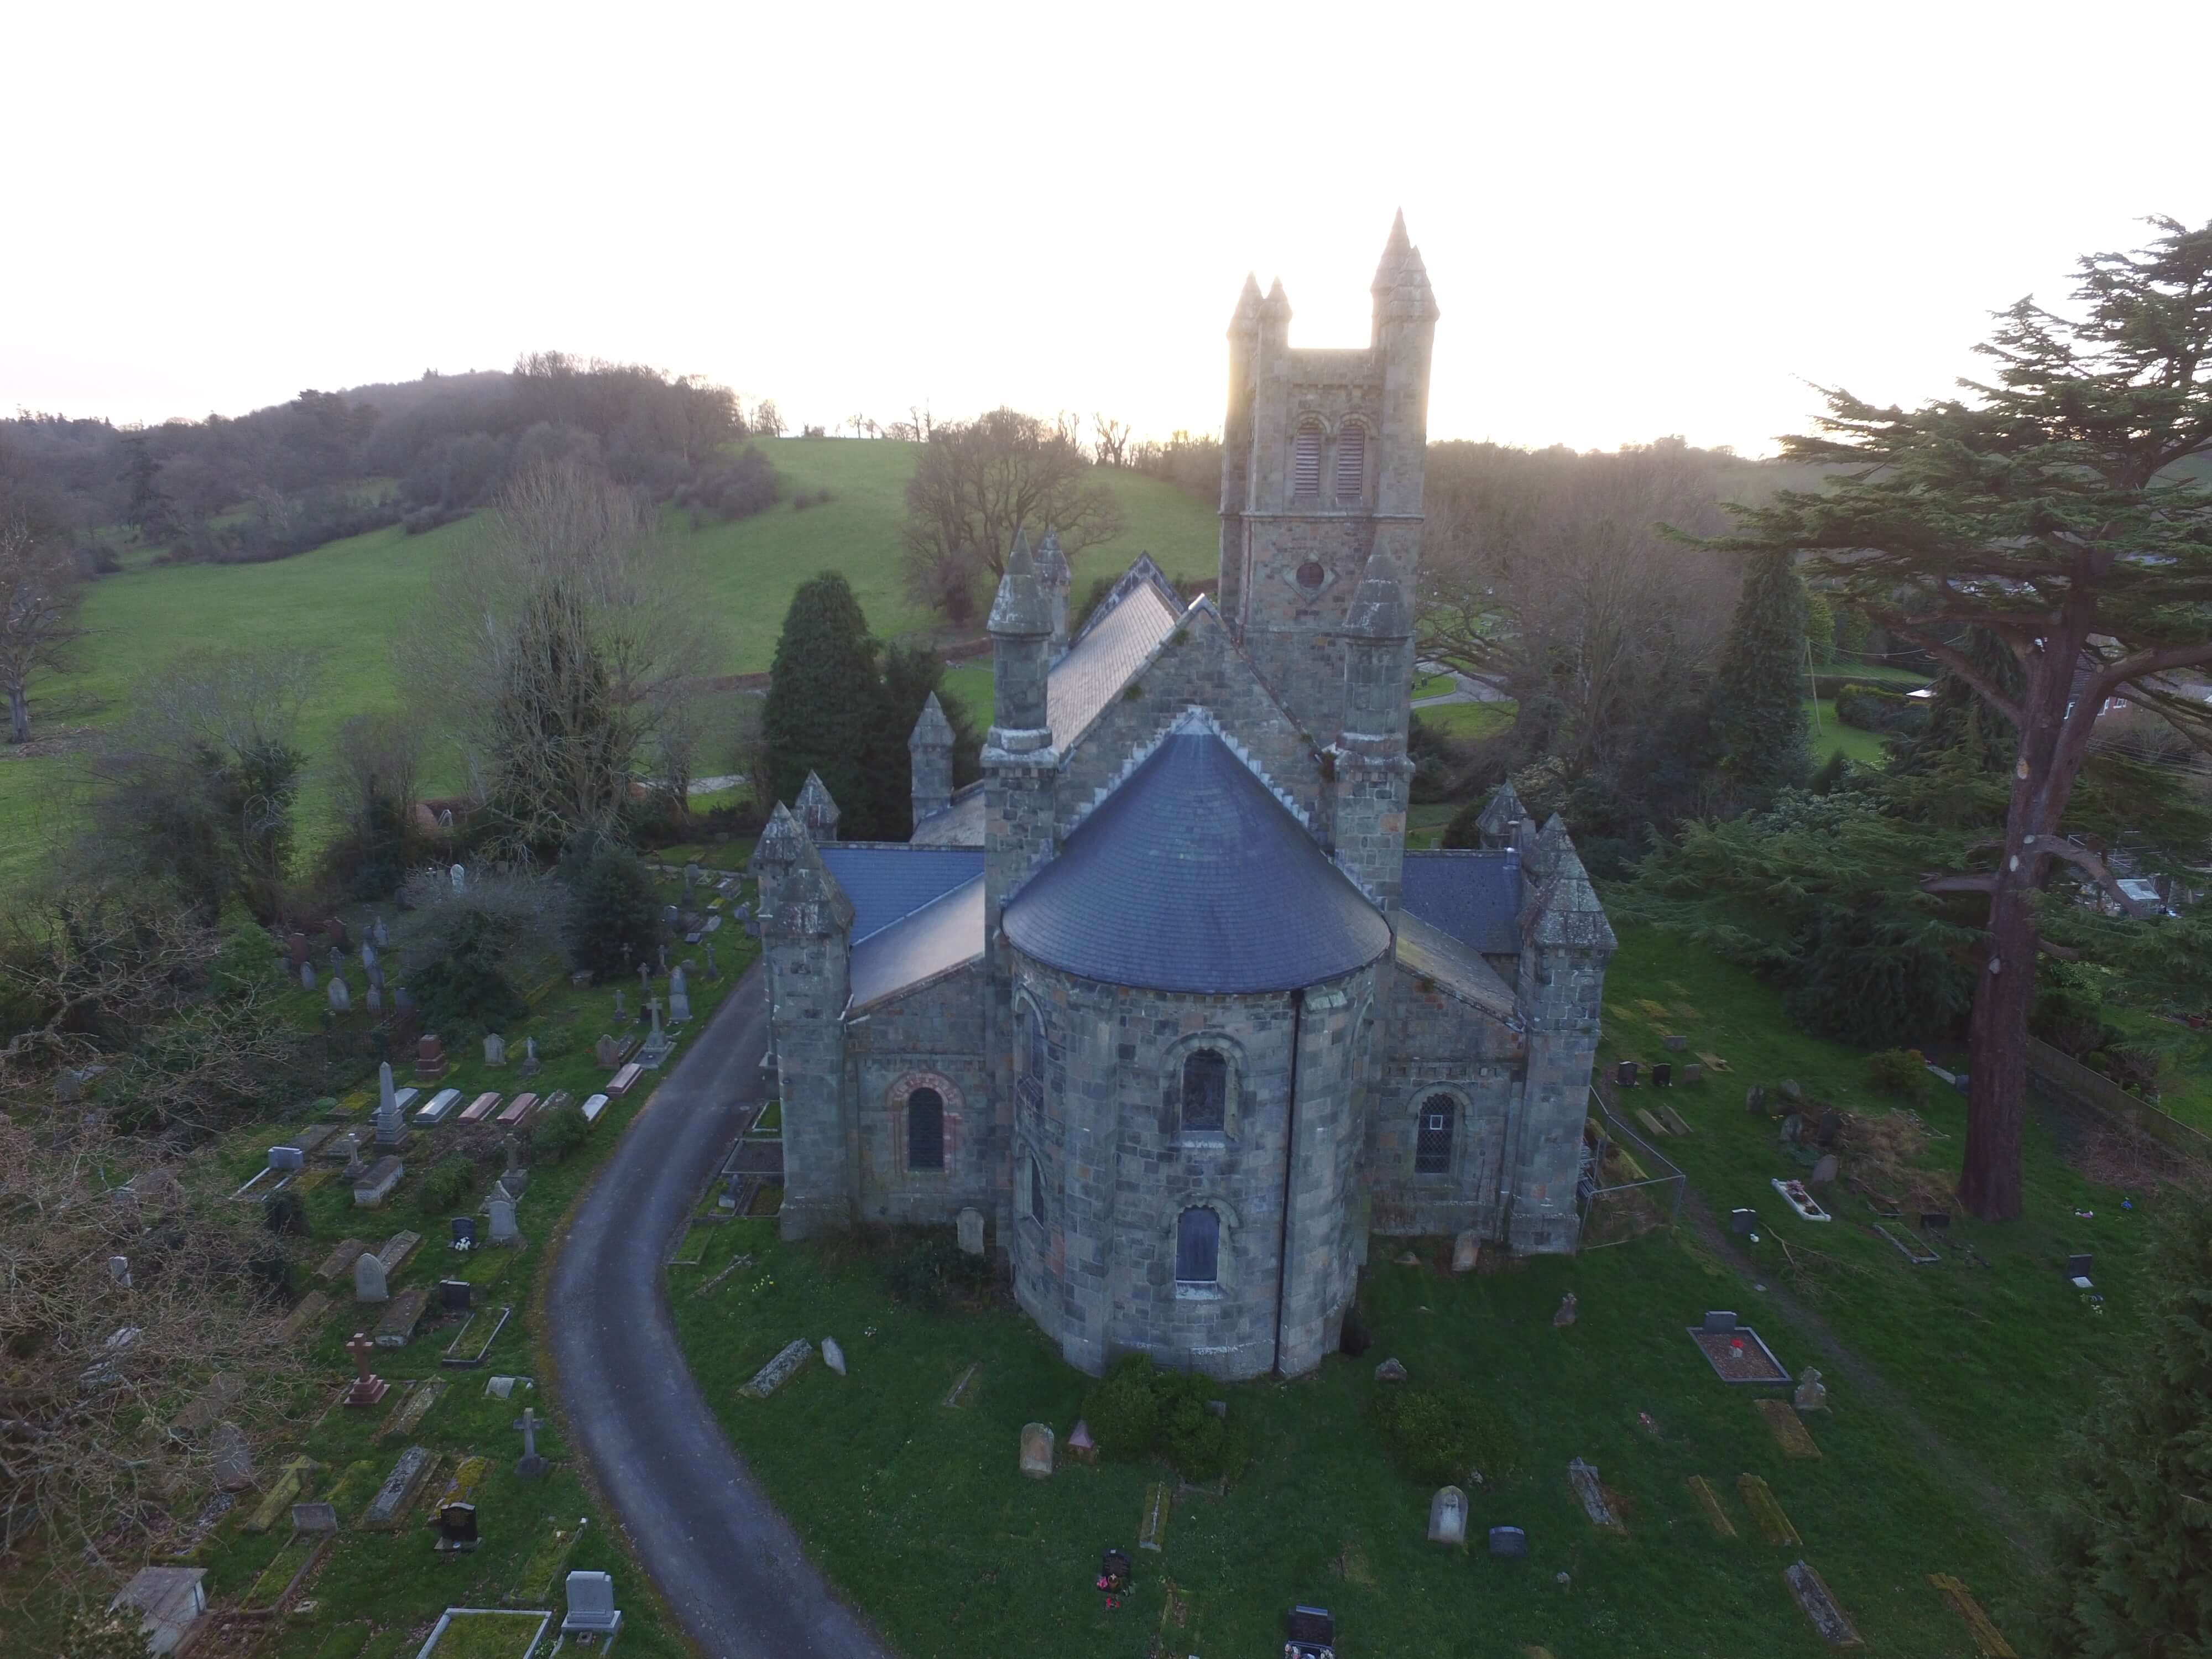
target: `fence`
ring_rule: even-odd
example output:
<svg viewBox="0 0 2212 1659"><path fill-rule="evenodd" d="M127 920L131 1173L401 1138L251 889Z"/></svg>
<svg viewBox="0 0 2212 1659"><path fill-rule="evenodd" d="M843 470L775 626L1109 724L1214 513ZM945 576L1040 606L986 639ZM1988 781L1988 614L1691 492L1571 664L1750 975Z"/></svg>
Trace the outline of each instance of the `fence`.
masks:
<svg viewBox="0 0 2212 1659"><path fill-rule="evenodd" d="M1591 1122L1586 1121L1583 1168L1577 1181L1577 1204L1582 1216L1581 1249L1604 1249L1676 1223L1686 1181L1684 1173L1614 1111L1601 1088L1594 1085L1589 1091ZM1664 1173L1607 1184L1605 1180L1607 1144L1641 1170L1657 1169Z"/></svg>
<svg viewBox="0 0 2212 1659"><path fill-rule="evenodd" d="M2212 1137L2122 1089L2112 1080L2045 1042L2033 1038L2028 1042L2027 1066L2031 1078L2044 1088L2147 1134L2177 1152L2194 1160L2212 1161Z"/></svg>

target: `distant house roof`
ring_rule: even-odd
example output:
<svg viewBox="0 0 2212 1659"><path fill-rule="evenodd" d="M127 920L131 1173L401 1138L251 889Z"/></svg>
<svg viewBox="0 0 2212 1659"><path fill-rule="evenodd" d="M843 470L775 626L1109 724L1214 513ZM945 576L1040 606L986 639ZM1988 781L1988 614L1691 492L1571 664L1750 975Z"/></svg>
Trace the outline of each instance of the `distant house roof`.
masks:
<svg viewBox="0 0 2212 1659"><path fill-rule="evenodd" d="M944 847L981 848L984 841L984 785L979 781L955 793L949 805L923 819L914 830L909 845Z"/></svg>
<svg viewBox="0 0 2212 1659"><path fill-rule="evenodd" d="M983 878L980 872L966 882L853 945L849 967L850 1007L857 1011L981 958L985 944Z"/></svg>
<svg viewBox="0 0 2212 1659"><path fill-rule="evenodd" d="M1064 751L1122 690L1143 663L1172 631L1182 613L1161 584L1148 580L1131 582L1126 579L1118 598L1091 619L1067 653L1048 672L1048 717L1054 748Z"/></svg>
<svg viewBox="0 0 2212 1659"><path fill-rule="evenodd" d="M1518 855L1510 850L1455 850L1435 852L1408 852L1404 858L1401 895L1402 908L1478 952L1488 955L1518 955L1522 943L1516 919L1522 896Z"/></svg>
<svg viewBox="0 0 2212 1659"><path fill-rule="evenodd" d="M1377 959L1391 947L1385 919L1225 744L1209 732L1173 733L1091 816L1005 909L1007 938L1026 954L1051 966L1103 982L1202 994L1292 989L1334 978Z"/></svg>
<svg viewBox="0 0 2212 1659"><path fill-rule="evenodd" d="M856 945L982 873L982 852L980 847L919 847L897 843L829 842L817 848L823 862L852 904L854 915L850 937Z"/></svg>

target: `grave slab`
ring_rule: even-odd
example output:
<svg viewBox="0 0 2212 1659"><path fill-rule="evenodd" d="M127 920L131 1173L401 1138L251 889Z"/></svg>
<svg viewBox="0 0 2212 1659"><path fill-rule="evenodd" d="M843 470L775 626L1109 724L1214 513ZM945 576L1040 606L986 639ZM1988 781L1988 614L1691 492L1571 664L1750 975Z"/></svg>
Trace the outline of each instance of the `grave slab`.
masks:
<svg viewBox="0 0 2212 1659"><path fill-rule="evenodd" d="M289 1515L290 1506L303 1497L307 1477L318 1466L311 1460L299 1456L286 1466L250 1517L241 1523L240 1530L252 1534L264 1534Z"/></svg>
<svg viewBox="0 0 2212 1659"><path fill-rule="evenodd" d="M353 1188L353 1201L357 1207L380 1208L405 1175L405 1164L398 1157L386 1156L378 1159L362 1180L356 1182Z"/></svg>
<svg viewBox="0 0 2212 1659"><path fill-rule="evenodd" d="M379 1347L395 1348L404 1346L411 1339L427 1306L428 1291L419 1287L403 1291L387 1304L374 1329L374 1341Z"/></svg>
<svg viewBox="0 0 2212 1659"><path fill-rule="evenodd" d="M288 1341L296 1339L302 1332L314 1329L326 1314L330 1306L330 1298L319 1290L311 1292L286 1316L277 1327L277 1334L280 1340Z"/></svg>
<svg viewBox="0 0 2212 1659"><path fill-rule="evenodd" d="M1764 1399L1753 1402L1784 1455L1802 1459L1818 1459L1822 1455L1801 1418L1787 1401Z"/></svg>
<svg viewBox="0 0 2212 1659"><path fill-rule="evenodd" d="M1928 1582L1942 1593L1968 1625L1980 1659L2019 1659L2015 1651L1969 1591L1968 1587L1955 1577L1945 1574L1929 1574Z"/></svg>
<svg viewBox="0 0 2212 1659"><path fill-rule="evenodd" d="M1600 1529L1625 1536L1628 1529L1607 1501L1598 1470L1577 1456L1569 1464L1568 1474L1571 1486L1590 1522Z"/></svg>
<svg viewBox="0 0 2212 1659"><path fill-rule="evenodd" d="M1782 1573L1784 1583L1821 1638L1832 1646L1862 1646L1861 1639L1816 1570L1801 1559Z"/></svg>
<svg viewBox="0 0 2212 1659"><path fill-rule="evenodd" d="M739 1391L741 1395L758 1400L765 1400L806 1364L813 1352L813 1343L803 1338L790 1342L765 1364Z"/></svg>
<svg viewBox="0 0 2212 1659"><path fill-rule="evenodd" d="M433 1378L411 1384L403 1402L378 1435L379 1439L399 1438L413 1431L442 1397L447 1387L444 1379Z"/></svg>
<svg viewBox="0 0 2212 1659"><path fill-rule="evenodd" d="M502 1097L498 1092L486 1092L478 1095L460 1114L460 1121L465 1122L481 1121L497 1107Z"/></svg>
<svg viewBox="0 0 2212 1659"><path fill-rule="evenodd" d="M349 1273L355 1261L367 1249L366 1242L356 1238L349 1238L340 1242L316 1270L317 1275L326 1281L335 1281Z"/></svg>
<svg viewBox="0 0 2212 1659"><path fill-rule="evenodd" d="M1716 1536L1731 1539L1738 1534L1732 1521L1726 1512L1717 1494L1704 1476L1692 1476L1686 1482Z"/></svg>
<svg viewBox="0 0 2212 1659"><path fill-rule="evenodd" d="M396 1273L404 1266L421 1243L421 1233L404 1229L388 1237L379 1249L378 1256L386 1270L387 1274Z"/></svg>
<svg viewBox="0 0 2212 1659"><path fill-rule="evenodd" d="M434 1455L420 1445L408 1447L401 1455L392 1471L372 1499L361 1525L370 1529L392 1529L400 1525L416 1491L431 1468Z"/></svg>
<svg viewBox="0 0 2212 1659"><path fill-rule="evenodd" d="M1763 1478L1747 1473L1740 1475L1737 1483L1739 1493L1759 1528L1763 1540L1770 1544L1802 1546L1803 1541Z"/></svg>

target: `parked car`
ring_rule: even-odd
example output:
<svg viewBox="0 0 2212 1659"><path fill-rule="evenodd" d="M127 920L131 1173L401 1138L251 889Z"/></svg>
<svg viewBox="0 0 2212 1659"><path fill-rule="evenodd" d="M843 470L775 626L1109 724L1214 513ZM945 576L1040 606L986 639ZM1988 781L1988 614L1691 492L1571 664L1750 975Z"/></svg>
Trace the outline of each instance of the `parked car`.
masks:
<svg viewBox="0 0 2212 1659"><path fill-rule="evenodd" d="M1298 1604L1292 1608L1287 1619L1288 1638L1284 1648L1285 1659L1335 1659L1335 1631L1332 1614L1326 1609Z"/></svg>

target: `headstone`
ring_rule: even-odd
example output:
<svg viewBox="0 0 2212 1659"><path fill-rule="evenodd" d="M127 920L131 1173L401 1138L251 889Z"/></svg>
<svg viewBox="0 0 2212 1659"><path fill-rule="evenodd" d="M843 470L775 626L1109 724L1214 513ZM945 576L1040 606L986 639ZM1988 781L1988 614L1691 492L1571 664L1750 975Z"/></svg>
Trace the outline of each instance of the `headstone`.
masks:
<svg viewBox="0 0 2212 1659"><path fill-rule="evenodd" d="M1552 1318L1555 1328L1565 1328L1573 1325L1577 1319L1576 1305L1577 1298L1576 1294L1571 1291L1564 1295L1560 1307Z"/></svg>
<svg viewBox="0 0 2212 1659"><path fill-rule="evenodd" d="M473 1285L469 1281L459 1279L441 1279L439 1284L442 1310L448 1313L470 1311Z"/></svg>
<svg viewBox="0 0 2212 1659"><path fill-rule="evenodd" d="M335 1505L325 1501L294 1504L291 1511L293 1526L296 1532L310 1534L337 1532L338 1527L338 1519Z"/></svg>
<svg viewBox="0 0 2212 1659"><path fill-rule="evenodd" d="M618 1023L629 1018L624 989L618 988L615 991L614 1014Z"/></svg>
<svg viewBox="0 0 2212 1659"><path fill-rule="evenodd" d="M1468 1504L1464 1492L1456 1486L1446 1486L1437 1490L1433 1496L1430 1510L1427 1539L1431 1542L1464 1548L1467 1541Z"/></svg>
<svg viewBox="0 0 2212 1659"><path fill-rule="evenodd" d="M969 1206L960 1212L956 1221L957 1239L959 1249L971 1256L981 1256L985 1250L985 1218L980 1210Z"/></svg>
<svg viewBox="0 0 2212 1659"><path fill-rule="evenodd" d="M311 961L299 964L299 976L303 988L311 991L317 988L318 980L315 969Z"/></svg>
<svg viewBox="0 0 2212 1659"><path fill-rule="evenodd" d="M611 1576L603 1572L570 1571L566 1577L567 1611L561 1627L562 1634L604 1634L611 1638L619 1629L623 1615L614 1607Z"/></svg>
<svg viewBox="0 0 2212 1659"><path fill-rule="evenodd" d="M1793 1405L1800 1413L1826 1409L1827 1392L1820 1370L1808 1366L1800 1376L1793 1395Z"/></svg>
<svg viewBox="0 0 2212 1659"><path fill-rule="evenodd" d="M346 1013L350 1012L351 1006L349 990L343 976L335 974L330 982L327 994L329 1006L333 1012Z"/></svg>
<svg viewBox="0 0 2212 1659"><path fill-rule="evenodd" d="M622 1046L617 1038L610 1035L603 1035L595 1044L594 1055L597 1064L605 1069L612 1070L620 1064L623 1053Z"/></svg>
<svg viewBox="0 0 2212 1659"><path fill-rule="evenodd" d="M365 1251L356 1258L354 1264L355 1297L358 1303L383 1303L389 1299L388 1274L386 1267L376 1255Z"/></svg>
<svg viewBox="0 0 2212 1659"><path fill-rule="evenodd" d="M333 947L342 951L349 946L349 936L346 925L342 919L332 916L326 924L325 932Z"/></svg>
<svg viewBox="0 0 2212 1659"><path fill-rule="evenodd" d="M1019 1447L1019 1468L1021 1474L1035 1479L1048 1479L1053 1473L1054 1439L1053 1429L1044 1424L1033 1422L1024 1425L1020 1432Z"/></svg>
<svg viewBox="0 0 2212 1659"><path fill-rule="evenodd" d="M2086 1284L2088 1280L2093 1264L2093 1255L2089 1253L2080 1253L2068 1255L2065 1269L2066 1276L2070 1279Z"/></svg>
<svg viewBox="0 0 2212 1659"><path fill-rule="evenodd" d="M466 889L465 870L462 865L456 863L450 866L449 877L452 890L457 893L465 892Z"/></svg>
<svg viewBox="0 0 2212 1659"><path fill-rule="evenodd" d="M1651 1069L1651 1085L1656 1088L1670 1088L1673 1082L1673 1072L1672 1062L1655 1062Z"/></svg>
<svg viewBox="0 0 2212 1659"><path fill-rule="evenodd" d="M389 934L387 926L380 912L375 918L373 928L374 943L380 950L389 945Z"/></svg>
<svg viewBox="0 0 2212 1659"><path fill-rule="evenodd" d="M361 946L361 958L364 969L375 967L378 960L376 946L372 939L365 937Z"/></svg>
<svg viewBox="0 0 2212 1659"><path fill-rule="evenodd" d="M670 975L669 1017L672 1024L678 1024L690 1020L691 1012L688 995L688 987L683 968L679 966Z"/></svg>
<svg viewBox="0 0 2212 1659"><path fill-rule="evenodd" d="M1681 1082L1686 1086L1695 1086L1702 1084L1705 1069L1702 1062L1692 1061L1683 1064Z"/></svg>
<svg viewBox="0 0 2212 1659"><path fill-rule="evenodd" d="M1518 1559L1527 1555L1527 1540L1524 1529L1513 1526L1498 1526L1488 1529L1488 1552L1493 1558Z"/></svg>
<svg viewBox="0 0 2212 1659"><path fill-rule="evenodd" d="M465 1553L476 1549L478 1541L477 1506L472 1503L462 1501L446 1504L439 1510L437 1520L440 1535L435 1547L441 1552Z"/></svg>
<svg viewBox="0 0 2212 1659"><path fill-rule="evenodd" d="M305 1158L303 1152L297 1146L280 1145L271 1146L267 1152L267 1167L273 1170L289 1171L299 1170L304 1167Z"/></svg>
<svg viewBox="0 0 2212 1659"><path fill-rule="evenodd" d="M345 1398L344 1404L349 1407L362 1408L374 1406L383 1398L389 1387L388 1382L369 1371L369 1361L377 1345L365 1333L356 1332L345 1346L356 1364L357 1375Z"/></svg>
<svg viewBox="0 0 2212 1659"><path fill-rule="evenodd" d="M1623 1060L1618 1063L1614 1079L1617 1087L1632 1088L1637 1086L1638 1068L1638 1062L1632 1060Z"/></svg>
<svg viewBox="0 0 2212 1659"><path fill-rule="evenodd" d="M1734 1332L1737 1328L1738 1317L1735 1312L1728 1310L1707 1310L1704 1316L1702 1329L1706 1334L1726 1334Z"/></svg>
<svg viewBox="0 0 2212 1659"><path fill-rule="evenodd" d="M211 1431L210 1442L213 1479L218 1488L229 1492L242 1491L252 1484L253 1477L252 1460L246 1436L235 1423L225 1419L216 1423Z"/></svg>
<svg viewBox="0 0 2212 1659"><path fill-rule="evenodd" d="M466 1249L473 1247L476 1242L477 1230L474 1217L459 1216L450 1218L451 1243L453 1248Z"/></svg>
<svg viewBox="0 0 2212 1659"><path fill-rule="evenodd" d="M663 943L659 947L658 951L659 971L665 975L669 971L668 950L666 944Z"/></svg>
<svg viewBox="0 0 2212 1659"><path fill-rule="evenodd" d="M129 1257L116 1254L109 1257L107 1263L107 1270L112 1280L121 1288L126 1290L133 1288Z"/></svg>
<svg viewBox="0 0 2212 1659"><path fill-rule="evenodd" d="M503 1401L509 1399L518 1382L523 1380L513 1376L495 1375L489 1378L485 1393L487 1396Z"/></svg>
<svg viewBox="0 0 2212 1659"><path fill-rule="evenodd" d="M1948 1233L1951 1218L1948 1212L1921 1212L1917 1223L1923 1231Z"/></svg>
<svg viewBox="0 0 2212 1659"><path fill-rule="evenodd" d="M524 1452L514 1470L519 1477L527 1479L542 1478L550 1468L550 1462L538 1453L535 1445L535 1432L539 1425L532 1409L526 1407L523 1414L513 1425L523 1434Z"/></svg>
<svg viewBox="0 0 2212 1659"><path fill-rule="evenodd" d="M1379 1382L1403 1382L1408 1380L1407 1370L1400 1360L1394 1357L1387 1358L1377 1365L1374 1373L1375 1380Z"/></svg>
<svg viewBox="0 0 2212 1659"><path fill-rule="evenodd" d="M1681 1052L1686 1049L1687 1036L1680 1035L1668 1035L1662 1037L1663 1045L1669 1052Z"/></svg>
<svg viewBox="0 0 2212 1659"><path fill-rule="evenodd" d="M402 985L394 988L394 1007L400 1011L410 1011L415 1006L411 993L407 986Z"/></svg>
<svg viewBox="0 0 2212 1659"><path fill-rule="evenodd" d="M824 1337L821 1346L821 1352L824 1363L833 1372L841 1376L847 1376L846 1362L841 1347L833 1338Z"/></svg>
<svg viewBox="0 0 2212 1659"><path fill-rule="evenodd" d="M506 1042L502 1035L489 1034L483 1040L483 1060L487 1067L502 1067L506 1063Z"/></svg>
<svg viewBox="0 0 2212 1659"><path fill-rule="evenodd" d="M295 969L307 965L311 959L311 943L304 933L295 932L291 935L288 943L288 959L290 966Z"/></svg>
<svg viewBox="0 0 2212 1659"><path fill-rule="evenodd" d="M1455 1237L1451 1268L1455 1274L1475 1271L1479 1264L1480 1243L1476 1230L1469 1229L1460 1232Z"/></svg>
<svg viewBox="0 0 2212 1659"><path fill-rule="evenodd" d="M382 1009L382 996L380 985L375 979L372 979L366 994L366 1006L371 1012L380 1012Z"/></svg>
<svg viewBox="0 0 2212 1659"><path fill-rule="evenodd" d="M330 965L334 973L341 968L343 962L343 953L335 944L329 947L328 957Z"/></svg>
<svg viewBox="0 0 2212 1659"><path fill-rule="evenodd" d="M521 1074L526 1078L532 1076L538 1071L540 1063L536 1053L534 1036L526 1037L526 1054L521 1066Z"/></svg>
<svg viewBox="0 0 2212 1659"><path fill-rule="evenodd" d="M1822 1185L1832 1183L1837 1178L1838 1171L1838 1162L1833 1152L1823 1152L1815 1162L1808 1178L1809 1184Z"/></svg>
<svg viewBox="0 0 2212 1659"><path fill-rule="evenodd" d="M379 1067L379 1103L374 1113L377 1144L388 1146L398 1143L404 1135L404 1124L394 1086L391 1066L386 1062Z"/></svg>
<svg viewBox="0 0 2212 1659"><path fill-rule="evenodd" d="M447 1069L447 1060L440 1036L434 1033L423 1035L418 1041L416 1061L416 1074L418 1081L434 1081L441 1078Z"/></svg>
<svg viewBox="0 0 2212 1659"><path fill-rule="evenodd" d="M1747 1208L1739 1208L1730 1211L1730 1231L1739 1236L1747 1236L1755 1231L1757 1224L1756 1212Z"/></svg>
<svg viewBox="0 0 2212 1659"><path fill-rule="evenodd" d="M1817 1144L1823 1150L1832 1149L1840 1136L1844 1125L1843 1116L1836 1108L1830 1107L1823 1109L1818 1121Z"/></svg>
<svg viewBox="0 0 2212 1659"><path fill-rule="evenodd" d="M1802 1086L1796 1079L1784 1079L1778 1086L1778 1091L1784 1099L1794 1105L1802 1104L1804 1097Z"/></svg>
<svg viewBox="0 0 2212 1659"><path fill-rule="evenodd" d="M1749 1115L1762 1117L1768 1115L1766 1091L1764 1085L1754 1085L1748 1087L1746 1093L1746 1109Z"/></svg>
<svg viewBox="0 0 2212 1659"><path fill-rule="evenodd" d="M489 1243L495 1246L512 1245L520 1239L515 1203L511 1198L494 1197L488 1206L489 1223Z"/></svg>
<svg viewBox="0 0 2212 1659"><path fill-rule="evenodd" d="M1089 1431L1086 1421L1079 1419L1066 1443L1066 1449L1079 1460L1086 1463L1095 1463L1097 1460L1097 1448L1095 1440Z"/></svg>

